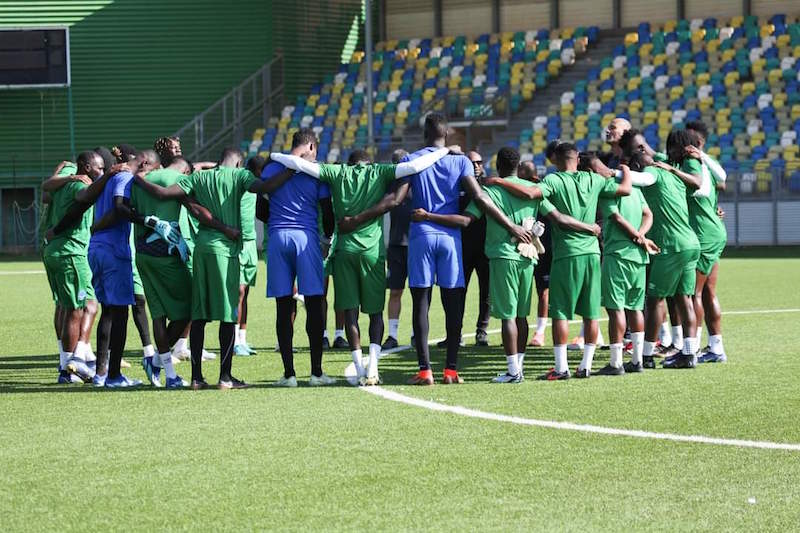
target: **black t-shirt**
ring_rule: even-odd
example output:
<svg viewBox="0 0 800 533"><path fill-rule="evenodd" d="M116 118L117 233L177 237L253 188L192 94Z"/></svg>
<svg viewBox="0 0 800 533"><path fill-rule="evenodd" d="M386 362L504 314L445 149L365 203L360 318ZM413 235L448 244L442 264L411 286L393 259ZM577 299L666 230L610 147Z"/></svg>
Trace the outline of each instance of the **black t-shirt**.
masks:
<svg viewBox="0 0 800 533"><path fill-rule="evenodd" d="M409 190L408 194L403 202L390 212L390 219L389 242L389 246L408 246L408 236L412 210L411 191Z"/></svg>

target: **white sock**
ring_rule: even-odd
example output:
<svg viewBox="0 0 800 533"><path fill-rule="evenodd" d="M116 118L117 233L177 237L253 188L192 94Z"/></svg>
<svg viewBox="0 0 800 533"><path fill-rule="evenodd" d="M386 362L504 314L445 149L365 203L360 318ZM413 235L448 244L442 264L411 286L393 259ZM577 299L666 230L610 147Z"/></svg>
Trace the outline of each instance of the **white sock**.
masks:
<svg viewBox="0 0 800 533"><path fill-rule="evenodd" d="M591 370L596 345L587 343L584 346L583 357L581 362L578 369Z"/></svg>
<svg viewBox="0 0 800 533"><path fill-rule="evenodd" d="M378 375L378 361L380 356L381 348L380 344L372 344L372 342L369 346L369 361L367 371L367 377L374 377Z"/></svg>
<svg viewBox="0 0 800 533"><path fill-rule="evenodd" d="M697 345L697 339L693 337L687 337L683 339L683 346L682 353L685 355L693 355L696 353Z"/></svg>
<svg viewBox="0 0 800 533"><path fill-rule="evenodd" d="M344 338L344 330L342 329L336 329L335 332L335 339L342 338Z"/></svg>
<svg viewBox="0 0 800 533"><path fill-rule="evenodd" d="M545 331L547 324L547 318L545 317L537 317L536 334L543 334Z"/></svg>
<svg viewBox="0 0 800 533"><path fill-rule="evenodd" d="M555 366L555 372L562 373L568 370L567 356L567 352L566 345L563 344L554 346Z"/></svg>
<svg viewBox="0 0 800 533"><path fill-rule="evenodd" d="M717 335L709 335L709 347L710 351L714 353L719 355L724 354L724 350L722 338L721 334Z"/></svg>
<svg viewBox="0 0 800 533"><path fill-rule="evenodd" d="M240 328L239 323L235 324L235 330L234 343L235 345L239 345L241 344L240 339Z"/></svg>
<svg viewBox="0 0 800 533"><path fill-rule="evenodd" d="M87 351L90 351L86 342L78 341L74 350L73 355L74 358L86 361L86 355Z"/></svg>
<svg viewBox="0 0 800 533"><path fill-rule="evenodd" d="M188 351L188 338L179 338L178 340L173 347L173 351L176 352Z"/></svg>
<svg viewBox="0 0 800 533"><path fill-rule="evenodd" d="M517 365L519 369L520 374L524 374L524 363L525 355L527 355L524 352L516 354L517 360Z"/></svg>
<svg viewBox="0 0 800 533"><path fill-rule="evenodd" d="M329 334L327 329L324 329L323 334L323 338L329 340Z"/></svg>
<svg viewBox="0 0 800 533"><path fill-rule="evenodd" d="M695 338L697 339L698 347L702 341L702 332L703 328L702 326L698 326L696 330L696 333Z"/></svg>
<svg viewBox="0 0 800 533"><path fill-rule="evenodd" d="M508 374L514 376L518 375L520 371L518 363L518 354L514 354L512 355L507 355L507 366L508 370L507 371Z"/></svg>
<svg viewBox="0 0 800 533"><path fill-rule="evenodd" d="M659 339L662 345L666 347L672 345L672 335L671 335L668 322L663 322L660 328Z"/></svg>
<svg viewBox="0 0 800 533"><path fill-rule="evenodd" d="M399 319L392 319L388 319L389 331L389 336L395 338L393 339L398 339Z"/></svg>
<svg viewBox="0 0 800 533"><path fill-rule="evenodd" d="M144 356L147 357L152 357L156 354L154 346L151 343L143 347Z"/></svg>
<svg viewBox="0 0 800 533"><path fill-rule="evenodd" d="M63 345L61 340L57 340L58 351L59 353L63 352Z"/></svg>
<svg viewBox="0 0 800 533"><path fill-rule="evenodd" d="M682 326L672 326L672 345L679 350L683 350L684 344L683 330Z"/></svg>
<svg viewBox="0 0 800 533"><path fill-rule="evenodd" d="M86 350L84 356L85 360L87 363L91 363L96 362L96 356L94 352L92 351L91 344L87 342L86 345Z"/></svg>
<svg viewBox="0 0 800 533"><path fill-rule="evenodd" d="M632 364L640 364L642 361L642 354L645 341L644 340L644 332L631 332L631 338L633 346L633 352L631 360ZM651 355L652 353L652 347L651 349Z"/></svg>
<svg viewBox="0 0 800 533"><path fill-rule="evenodd" d="M595 345L599 346L604 344L604 340L602 332L598 327L598 333L596 337Z"/></svg>
<svg viewBox="0 0 800 533"><path fill-rule="evenodd" d="M622 365L622 355L623 347L622 343L614 343L610 345L610 366L616 368L620 368Z"/></svg>
<svg viewBox="0 0 800 533"><path fill-rule="evenodd" d="M365 372L363 367L362 358L362 349L352 350L351 353L352 359L357 372L357 376L360 377L364 376Z"/></svg>
<svg viewBox="0 0 800 533"><path fill-rule="evenodd" d="M238 337L239 341L239 344L243 346L247 346L246 333L247 329L242 329L240 328Z"/></svg>
<svg viewBox="0 0 800 533"><path fill-rule="evenodd" d="M64 356L66 361L68 362L73 356L73 352L64 352ZM63 368L63 370L66 370L67 363L65 361Z"/></svg>
<svg viewBox="0 0 800 533"><path fill-rule="evenodd" d="M655 346L656 343L645 340L643 342L643 356L652 357Z"/></svg>
<svg viewBox="0 0 800 533"><path fill-rule="evenodd" d="M161 363L157 366L163 367L168 378L173 379L177 376L172 361L171 356L171 352L167 352L166 353L162 353L157 357L153 358L154 365L157 360Z"/></svg>
<svg viewBox="0 0 800 533"><path fill-rule="evenodd" d="M63 348L61 341L59 341L60 348L59 353L59 364L60 370L66 370L66 366L69 359L67 352L64 351Z"/></svg>

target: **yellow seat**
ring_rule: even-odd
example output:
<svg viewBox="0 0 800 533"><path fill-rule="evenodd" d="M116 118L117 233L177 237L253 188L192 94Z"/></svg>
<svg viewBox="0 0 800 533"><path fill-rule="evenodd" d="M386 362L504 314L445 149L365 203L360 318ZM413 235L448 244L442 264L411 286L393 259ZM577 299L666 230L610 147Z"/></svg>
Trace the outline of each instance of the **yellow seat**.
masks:
<svg viewBox="0 0 800 533"><path fill-rule="evenodd" d="M764 37L772 35L774 33L775 29L774 25L770 24L764 24L766 25L762 25L759 32L761 37Z"/></svg>
<svg viewBox="0 0 800 533"><path fill-rule="evenodd" d="M625 35L624 42L625 46L629 46L638 43L639 39L638 33L634 32L630 32L632 33L628 33Z"/></svg>

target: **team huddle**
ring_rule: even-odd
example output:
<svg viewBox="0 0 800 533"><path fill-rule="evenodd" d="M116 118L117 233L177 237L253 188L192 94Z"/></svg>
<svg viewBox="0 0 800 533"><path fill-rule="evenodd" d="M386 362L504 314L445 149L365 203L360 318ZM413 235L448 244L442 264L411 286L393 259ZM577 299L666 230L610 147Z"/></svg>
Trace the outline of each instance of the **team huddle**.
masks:
<svg viewBox="0 0 800 533"><path fill-rule="evenodd" d="M693 368L699 362L725 362L716 285L719 259L727 239L716 193L725 187L726 172L703 149L708 133L703 123L691 123L668 134L665 153L656 152L625 119L617 118L605 130L611 153L580 153L571 142L551 141L545 156L556 170L543 177L511 147L498 151L495 177L485 177L480 155L446 144L448 126L444 117L433 112L424 120L425 147L412 153L395 151L392 164L372 163L367 151L354 150L346 164L316 163L317 138L310 128L293 133L291 153L244 159L239 149L225 149L217 163L186 161L177 138L159 138L151 151L126 146L82 152L75 163L63 162L44 183L43 259L55 304L54 326L59 347L59 383L84 382L115 389L141 385L122 373L130 306L143 344L142 366L152 386L207 388L202 362L215 357L204 349L206 323L219 322L219 389L244 388L246 383L232 375L232 357L255 354L247 341L247 299L258 269L255 219L265 222L266 297L276 299L276 339L285 372L274 385L296 388L293 339L298 302L305 307L313 387L337 382L323 371L323 351L331 346L326 328L328 280L333 280L336 323L335 347L349 347L353 360L352 385L380 385L380 354L398 346L400 300L407 278L412 300L412 340L420 368L408 383L427 386L435 383L429 350L429 313L434 285L439 285L447 335L442 384L464 383L457 371L467 286L474 271L481 287L475 344L486 347L489 316L500 319L507 368L491 381L514 384L523 381L526 345L542 346L548 315L552 320L555 367L538 379L590 378L596 348L603 343L598 324L604 307L609 317L610 363L593 374L615 376L655 367L659 357L664 368ZM369 315L369 352L363 356L359 312ZM567 365L567 348L582 350L583 358L573 375ZM579 337L568 343L568 324L578 314L584 323ZM191 359L191 381L176 375L175 362ZM539 300L535 332L528 335L534 287ZM89 340L100 302L96 355ZM385 342L383 315L388 287L389 332ZM699 349L703 322L708 326L708 347ZM387 248L383 222L386 212L391 216ZM144 306L150 309L154 347Z"/></svg>

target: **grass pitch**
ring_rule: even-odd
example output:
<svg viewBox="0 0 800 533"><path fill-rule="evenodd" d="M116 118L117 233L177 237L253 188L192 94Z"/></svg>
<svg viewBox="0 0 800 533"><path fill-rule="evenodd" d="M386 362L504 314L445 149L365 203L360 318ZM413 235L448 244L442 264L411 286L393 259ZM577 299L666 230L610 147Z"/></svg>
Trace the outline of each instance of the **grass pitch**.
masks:
<svg viewBox="0 0 800 533"><path fill-rule="evenodd" d="M167 391L150 389L116 392L55 385L57 358L52 327L52 307L46 280L39 262L8 260L0 263L0 466L0 522L2 530L307 529L458 530L792 530L800 525L800 452L673 442L539 428L465 417L387 401L345 385L320 390L307 387L309 364L301 310L296 329L296 366L302 386L294 391L269 386L281 373L280 358L274 350L274 302L264 299L264 264L250 299L249 342L260 351L256 357L235 359L233 373L256 386L245 391ZM412 388L402 384L415 370L416 356L409 350L382 359L385 388L412 397L506 415L656 432L800 444L797 340L800 299L800 252L791 249L767 253L747 252L723 259L719 286L724 316L724 337L730 363L684 371L653 370L640 375L551 383L529 380L519 385L489 385L488 380L505 367L498 333L492 334L490 349L464 348L459 366L467 384L457 387ZM528 351L526 374L531 377L552 365L551 347ZM126 358L135 365L127 374L141 379L139 338L131 321ZM347 352L327 352L324 360L327 373L340 377L350 358ZM442 337L445 323L436 296L431 311L432 338ZM471 288L463 332L470 333L475 320L477 287ZM407 343L410 333L410 299L404 300L400 340ZM217 361L205 364L206 378L216 382ZM441 375L443 352L432 350L437 378ZM206 337L210 350L216 348L216 326L209 326ZM608 352L597 352L595 369L605 364ZM188 363L182 363L178 374L189 377ZM580 358L573 352L569 365L575 368Z"/></svg>

